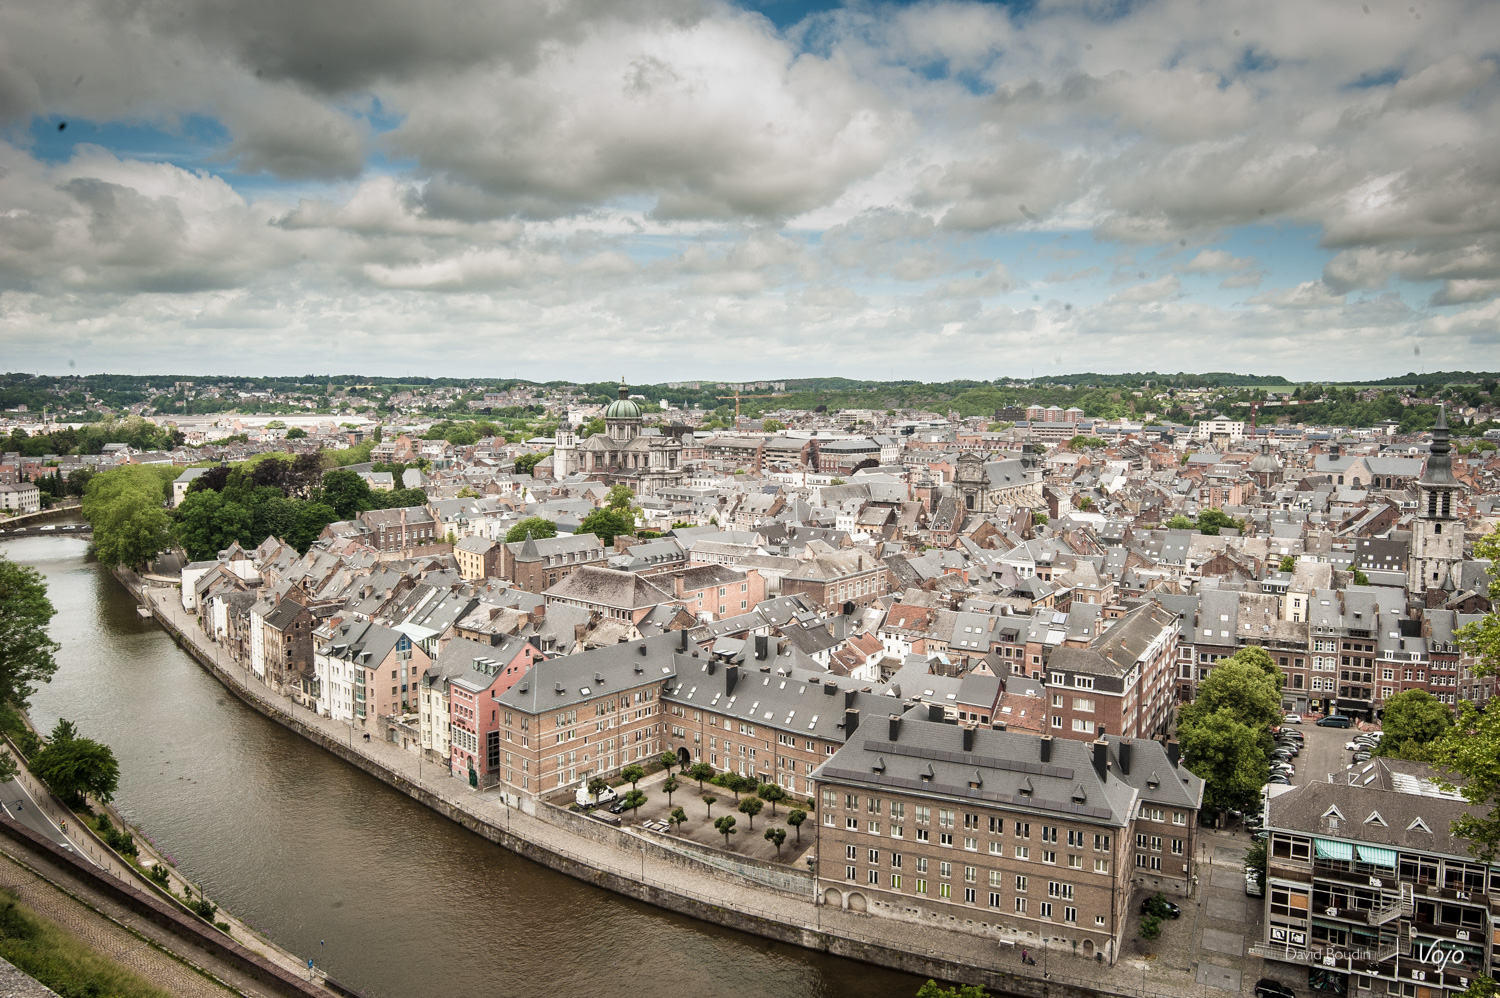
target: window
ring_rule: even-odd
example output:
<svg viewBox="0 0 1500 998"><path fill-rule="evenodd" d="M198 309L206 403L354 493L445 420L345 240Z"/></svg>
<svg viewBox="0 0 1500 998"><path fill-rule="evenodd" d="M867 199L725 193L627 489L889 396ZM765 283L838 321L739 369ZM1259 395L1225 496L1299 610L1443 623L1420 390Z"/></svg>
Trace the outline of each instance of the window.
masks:
<svg viewBox="0 0 1500 998"><path fill-rule="evenodd" d="M878 864L879 860L879 849L868 849L868 860L871 865Z"/></svg>
<svg viewBox="0 0 1500 998"><path fill-rule="evenodd" d="M1019 875L1015 877L1015 891L1019 893L1026 893L1028 889L1028 877Z"/></svg>
<svg viewBox="0 0 1500 998"><path fill-rule="evenodd" d="M1014 907L1016 912L1024 914L1027 912L1027 898L1018 897L1014 899Z"/></svg>
<svg viewBox="0 0 1500 998"><path fill-rule="evenodd" d="M1077 912L1075 907L1064 907L1064 921L1068 923L1077 923Z"/></svg>
<svg viewBox="0 0 1500 998"><path fill-rule="evenodd" d="M1052 902L1041 902L1039 906L1039 916L1042 918L1046 918L1050 919L1052 916Z"/></svg>
<svg viewBox="0 0 1500 998"><path fill-rule="evenodd" d="M846 866L846 880L853 881L857 880L857 868L853 866Z"/></svg>
<svg viewBox="0 0 1500 998"><path fill-rule="evenodd" d="M972 888L965 888L964 893L964 899L966 903L972 904L976 903L977 897L976 889Z"/></svg>
<svg viewBox="0 0 1500 998"><path fill-rule="evenodd" d="M919 894L927 894L927 881L924 879L917 879L915 882L915 891Z"/></svg>
<svg viewBox="0 0 1500 998"><path fill-rule="evenodd" d="M952 888L950 884L946 883L941 883L939 886L939 894L942 899L951 899L952 895Z"/></svg>
<svg viewBox="0 0 1500 998"><path fill-rule="evenodd" d="M977 871L975 867L969 866L964 866L964 881L971 883L976 882L977 878Z"/></svg>
<svg viewBox="0 0 1500 998"><path fill-rule="evenodd" d="M1029 860L1029 846L1018 846L1015 847L1015 858L1019 860Z"/></svg>
<svg viewBox="0 0 1500 998"><path fill-rule="evenodd" d="M940 877L947 879L951 878L952 864L946 861L940 861Z"/></svg>
<svg viewBox="0 0 1500 998"><path fill-rule="evenodd" d="M1109 873L1110 860L1106 859L1096 858L1094 861L1094 872L1106 874Z"/></svg>
<svg viewBox="0 0 1500 998"><path fill-rule="evenodd" d="M902 885L902 877L898 874L892 874L890 878L890 885L893 890L900 890Z"/></svg>
<svg viewBox="0 0 1500 998"><path fill-rule="evenodd" d="M853 845L846 845L846 859L853 860L857 858L857 847Z"/></svg>
<svg viewBox="0 0 1500 998"><path fill-rule="evenodd" d="M1001 896L998 892L989 892L989 906L992 908L1000 908Z"/></svg>

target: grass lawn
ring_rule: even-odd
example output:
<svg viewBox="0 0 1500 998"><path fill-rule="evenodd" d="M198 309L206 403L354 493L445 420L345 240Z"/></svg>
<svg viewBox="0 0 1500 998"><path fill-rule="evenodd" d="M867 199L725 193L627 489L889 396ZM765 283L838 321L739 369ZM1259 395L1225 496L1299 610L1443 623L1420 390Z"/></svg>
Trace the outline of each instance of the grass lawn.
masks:
<svg viewBox="0 0 1500 998"><path fill-rule="evenodd" d="M96 953L71 933L40 916L24 905L10 891L0 890L0 955L65 998L169 998L168 994L154 987L131 971Z"/></svg>

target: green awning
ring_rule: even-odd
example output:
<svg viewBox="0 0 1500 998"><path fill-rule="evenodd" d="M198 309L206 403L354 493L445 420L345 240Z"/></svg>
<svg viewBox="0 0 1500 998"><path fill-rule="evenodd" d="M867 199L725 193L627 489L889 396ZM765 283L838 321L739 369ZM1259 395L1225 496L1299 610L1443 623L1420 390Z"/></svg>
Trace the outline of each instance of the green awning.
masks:
<svg viewBox="0 0 1500 998"><path fill-rule="evenodd" d="M1392 849L1359 844L1357 848L1360 861L1370 865L1391 869L1396 869L1396 852Z"/></svg>
<svg viewBox="0 0 1500 998"><path fill-rule="evenodd" d="M1353 861L1353 844L1314 838L1316 858L1346 861Z"/></svg>

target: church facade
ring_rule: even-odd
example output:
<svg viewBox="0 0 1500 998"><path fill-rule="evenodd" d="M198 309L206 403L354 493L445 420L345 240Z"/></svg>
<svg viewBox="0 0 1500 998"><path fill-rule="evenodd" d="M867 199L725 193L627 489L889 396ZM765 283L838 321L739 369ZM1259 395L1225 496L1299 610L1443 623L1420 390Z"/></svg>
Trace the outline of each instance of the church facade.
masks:
<svg viewBox="0 0 1500 998"><path fill-rule="evenodd" d="M629 391L622 379L617 399L609 405L604 414L605 430L579 442L572 427L559 427L553 458L554 477L559 480L577 472L613 484L626 483L641 497L653 496L662 488L683 485L688 474L682 463L680 440L657 430L642 428L642 408L628 397Z"/></svg>
<svg viewBox="0 0 1500 998"><path fill-rule="evenodd" d="M1039 507L1043 505L1041 466L1034 450L1026 444L1020 457L996 461L986 461L975 452L965 452L956 463L953 488L960 507L969 512L985 514L994 512L1003 506Z"/></svg>

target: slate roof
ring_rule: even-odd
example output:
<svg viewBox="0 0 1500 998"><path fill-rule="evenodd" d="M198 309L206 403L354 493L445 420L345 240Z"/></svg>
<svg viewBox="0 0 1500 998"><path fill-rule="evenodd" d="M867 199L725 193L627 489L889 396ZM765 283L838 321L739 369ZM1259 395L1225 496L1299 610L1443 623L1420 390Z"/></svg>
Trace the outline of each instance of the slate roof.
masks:
<svg viewBox="0 0 1500 998"><path fill-rule="evenodd" d="M597 604L617 609L633 609L656 606L674 600L674 596L634 573L585 564L543 593L550 599L564 599Z"/></svg>

